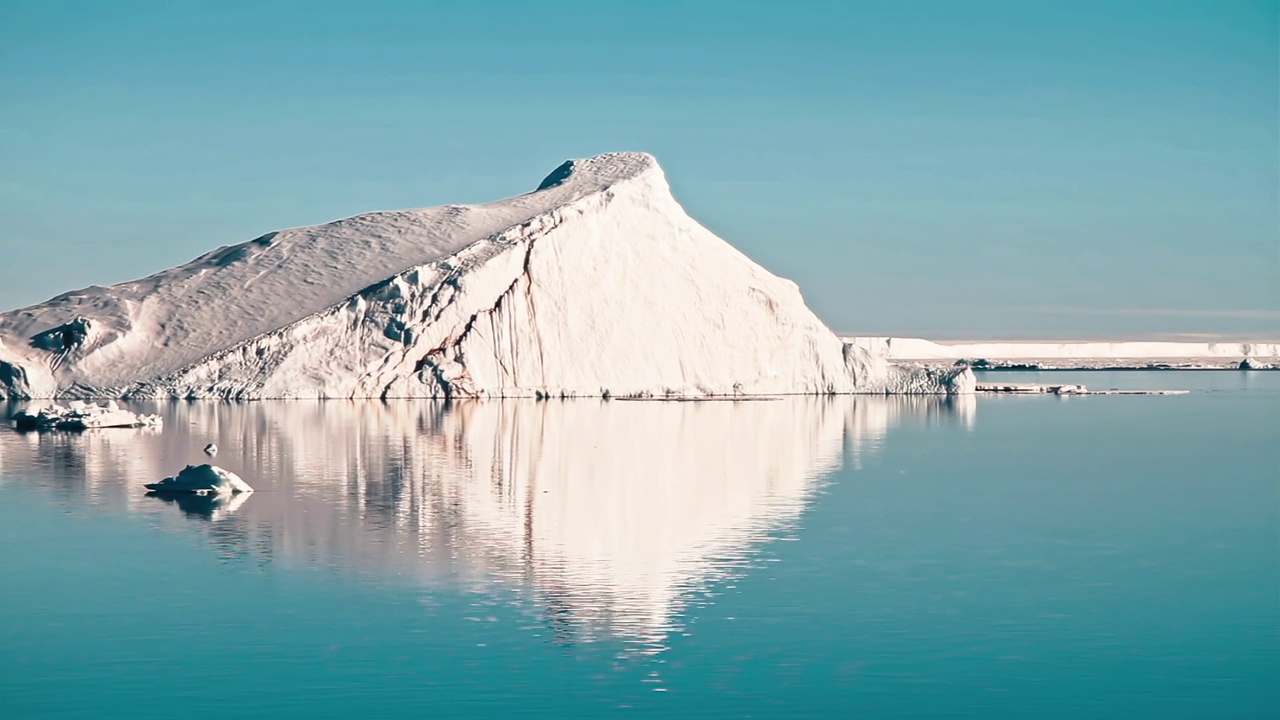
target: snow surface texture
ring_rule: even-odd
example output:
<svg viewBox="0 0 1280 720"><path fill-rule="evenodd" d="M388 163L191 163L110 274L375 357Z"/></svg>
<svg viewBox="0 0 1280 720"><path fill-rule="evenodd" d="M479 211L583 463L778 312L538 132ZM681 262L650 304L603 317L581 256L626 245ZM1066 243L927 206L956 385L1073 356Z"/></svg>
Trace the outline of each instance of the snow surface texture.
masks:
<svg viewBox="0 0 1280 720"><path fill-rule="evenodd" d="M842 393L924 393L972 391L973 377L966 371L894 367L884 357L841 342L805 305L795 284L772 275L691 219L673 198L659 165L647 154L619 153L564 163L535 192L490 204L372 213L319 226L281 231L208 253L185 265L136 281L63 294L46 303L0 315L0 381L9 397L355 398L462 397L680 396Z"/></svg>
<svg viewBox="0 0 1280 720"><path fill-rule="evenodd" d="M13 419L17 429L54 430L82 430L100 428L111 428L162 427L163 421L159 415L137 414L121 408L113 400L101 405L72 400L68 407L53 404L41 407L30 407L15 414Z"/></svg>
<svg viewBox="0 0 1280 720"><path fill-rule="evenodd" d="M186 466L177 476L164 478L161 482L144 485L149 491L160 494L171 493L186 493L200 495L225 495L247 493L252 493L253 489L236 474L219 467L208 464Z"/></svg>
<svg viewBox="0 0 1280 720"><path fill-rule="evenodd" d="M915 338L867 337L847 337L844 341L874 357L884 358L892 362L926 362L968 360L983 360L1006 363L1017 362L1034 362L1056 367L1141 367L1151 363L1179 362L1222 367L1267 368L1280 360L1280 343L1265 343L1218 342L1213 343L1132 341L1120 342L1013 342L941 343Z"/></svg>

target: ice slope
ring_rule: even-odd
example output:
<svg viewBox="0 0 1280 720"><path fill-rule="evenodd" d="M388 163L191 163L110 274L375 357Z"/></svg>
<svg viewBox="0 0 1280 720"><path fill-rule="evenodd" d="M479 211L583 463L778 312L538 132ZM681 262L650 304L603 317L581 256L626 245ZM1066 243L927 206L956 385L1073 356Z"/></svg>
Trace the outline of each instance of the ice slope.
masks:
<svg viewBox="0 0 1280 720"><path fill-rule="evenodd" d="M967 359L985 359L995 361L1052 360L1102 361L1109 360L1228 360L1239 362L1245 358L1280 358L1280 343L1251 342L1160 342L1138 341L1108 342L1011 342L943 343L915 338L871 337L848 337L844 341L873 355L895 360L914 361Z"/></svg>
<svg viewBox="0 0 1280 720"><path fill-rule="evenodd" d="M208 253L187 264L140 280L64 294L44 304L0 315L0 381L10 396L121 396L255 398L443 397L931 392L969 388L971 378L922 369L900 369L837 338L804 304L796 285L768 273L689 217L672 196L661 169L649 154L615 153L563 164L532 193L490 204L372 213L314 227L285 230Z"/></svg>

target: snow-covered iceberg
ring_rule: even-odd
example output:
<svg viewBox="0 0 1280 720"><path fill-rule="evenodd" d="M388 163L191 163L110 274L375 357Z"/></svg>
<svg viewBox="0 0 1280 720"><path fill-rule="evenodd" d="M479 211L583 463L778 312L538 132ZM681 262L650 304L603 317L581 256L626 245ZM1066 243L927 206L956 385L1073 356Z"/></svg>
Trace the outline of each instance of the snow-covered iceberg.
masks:
<svg viewBox="0 0 1280 720"><path fill-rule="evenodd" d="M901 368L836 336L806 307L796 284L771 274L693 220L673 198L660 166L647 154L615 153L563 164L532 193L489 204L371 213L318 226L285 230L211 252L184 265L132 282L71 292L41 304L0 315L0 388L10 397L318 398L652 396L937 392L972 389L968 370Z"/></svg>
<svg viewBox="0 0 1280 720"><path fill-rule="evenodd" d="M252 488L234 473L210 464L187 465L178 475L166 478L159 482L144 485L152 493L164 494L228 495L254 492Z"/></svg>
<svg viewBox="0 0 1280 720"><path fill-rule="evenodd" d="M80 430L100 428L128 428L145 427L160 428L164 421L159 415L147 414L137 414L119 407L113 400L101 405L80 401L71 401L68 406L53 404L21 410L14 414L13 421L18 430Z"/></svg>

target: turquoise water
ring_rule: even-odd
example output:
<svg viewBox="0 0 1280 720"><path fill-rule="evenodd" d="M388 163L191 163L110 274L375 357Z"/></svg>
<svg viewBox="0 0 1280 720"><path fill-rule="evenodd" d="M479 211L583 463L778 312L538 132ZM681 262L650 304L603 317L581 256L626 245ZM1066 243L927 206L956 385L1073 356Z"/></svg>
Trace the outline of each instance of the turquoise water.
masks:
<svg viewBox="0 0 1280 720"><path fill-rule="evenodd" d="M842 398L729 403L535 402L464 405L349 403L163 404L164 432L126 430L37 435L0 430L0 714L7 718L126 717L512 717L1274 717L1280 692L1280 373L1089 373L1078 379L1094 387L1189 388L1182 396L984 397L973 400ZM212 439L221 447L216 463L237 472L259 490L237 505L177 504L143 496L142 485L204 458L199 449Z"/></svg>

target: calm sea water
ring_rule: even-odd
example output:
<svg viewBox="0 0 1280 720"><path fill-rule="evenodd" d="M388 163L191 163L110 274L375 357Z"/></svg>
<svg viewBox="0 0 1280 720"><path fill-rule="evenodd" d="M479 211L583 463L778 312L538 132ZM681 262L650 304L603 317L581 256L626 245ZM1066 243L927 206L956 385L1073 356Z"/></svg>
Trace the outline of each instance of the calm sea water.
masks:
<svg viewBox="0 0 1280 720"><path fill-rule="evenodd" d="M1280 373L1052 373L1052 379L1101 387L1189 388L1184 396L984 397L973 400L850 398L723 403L515 402L445 406L423 403L179 403L139 406L166 414L164 431L106 430L74 434L0 432L0 713L5 718L128 717L938 717L1185 718L1276 717L1280 693ZM242 475L258 492L223 505L146 498L141 486L199 461L209 440L222 448L215 462Z"/></svg>

